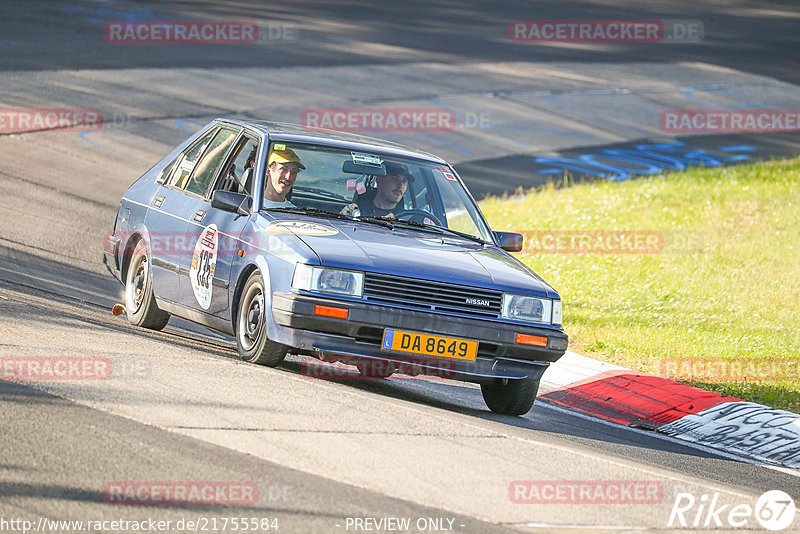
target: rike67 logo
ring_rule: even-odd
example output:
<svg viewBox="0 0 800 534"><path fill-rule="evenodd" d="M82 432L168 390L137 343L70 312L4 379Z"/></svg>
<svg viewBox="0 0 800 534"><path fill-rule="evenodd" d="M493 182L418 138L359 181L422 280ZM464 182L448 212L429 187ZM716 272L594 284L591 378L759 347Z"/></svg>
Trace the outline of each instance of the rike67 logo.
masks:
<svg viewBox="0 0 800 534"><path fill-rule="evenodd" d="M786 529L792 525L796 512L795 503L791 496L779 489L766 492L759 497L753 507L749 504L721 504L719 492L711 496L704 494L698 498L690 493L678 493L668 519L668 527L716 528L727 527L752 529L757 527L753 519L763 528L772 531L778 531Z"/></svg>

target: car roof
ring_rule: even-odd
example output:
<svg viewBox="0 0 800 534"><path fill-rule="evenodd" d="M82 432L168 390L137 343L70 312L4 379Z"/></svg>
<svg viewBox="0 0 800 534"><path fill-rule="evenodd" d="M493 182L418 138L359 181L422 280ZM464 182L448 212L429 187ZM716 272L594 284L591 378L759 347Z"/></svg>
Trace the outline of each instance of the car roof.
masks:
<svg viewBox="0 0 800 534"><path fill-rule="evenodd" d="M321 128L309 127L296 124L268 121L224 118L217 118L216 121L230 123L250 128L277 140L292 142L316 143L367 151L377 151L405 157L427 160L433 162L446 164L445 160L432 154L396 143L358 134L343 132Z"/></svg>

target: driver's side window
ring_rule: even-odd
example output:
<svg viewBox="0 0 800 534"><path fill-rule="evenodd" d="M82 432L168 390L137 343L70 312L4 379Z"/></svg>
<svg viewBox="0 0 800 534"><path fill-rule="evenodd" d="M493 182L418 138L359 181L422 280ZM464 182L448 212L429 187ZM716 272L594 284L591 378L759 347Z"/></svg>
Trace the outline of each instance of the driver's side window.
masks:
<svg viewBox="0 0 800 534"><path fill-rule="evenodd" d="M252 191L254 179L254 168L256 156L259 145L257 140L246 135L244 135L234 148L219 177L214 189L241 193L252 197Z"/></svg>

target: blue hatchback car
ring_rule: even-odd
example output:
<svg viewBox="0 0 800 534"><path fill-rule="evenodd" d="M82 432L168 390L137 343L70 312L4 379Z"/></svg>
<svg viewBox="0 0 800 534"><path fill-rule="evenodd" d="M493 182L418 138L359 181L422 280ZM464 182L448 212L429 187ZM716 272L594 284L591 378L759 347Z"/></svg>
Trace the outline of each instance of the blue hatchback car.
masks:
<svg viewBox="0 0 800 534"><path fill-rule="evenodd" d="M394 373L430 374L479 383L488 408L498 413L522 415L532 407L543 371L566 351L567 337L562 329L560 296L532 271L508 253L522 250L521 234L492 231L455 170L442 158L365 136L270 122L216 119L186 140L131 185L121 200L114 228L104 240L106 266L125 285L125 307L131 324L161 330L172 314L234 336L242 359L274 367L281 363L288 352L356 366L364 377L387 377Z"/></svg>

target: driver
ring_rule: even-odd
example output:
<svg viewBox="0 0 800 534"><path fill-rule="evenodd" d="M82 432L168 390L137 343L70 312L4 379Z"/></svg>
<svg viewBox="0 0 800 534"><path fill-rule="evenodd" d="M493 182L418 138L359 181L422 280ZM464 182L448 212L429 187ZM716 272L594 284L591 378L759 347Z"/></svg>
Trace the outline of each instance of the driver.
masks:
<svg viewBox="0 0 800 534"><path fill-rule="evenodd" d="M286 198L290 192L296 180L298 172L306 169L300 159L294 151L288 148L280 150L274 148L269 155L264 193L264 208L297 207Z"/></svg>
<svg viewBox="0 0 800 534"><path fill-rule="evenodd" d="M405 165L389 162L385 162L386 175L376 177L377 188L359 196L355 203L350 204L342 210L342 214L353 216L357 208L361 216L394 218L398 214L406 210L401 201L410 182L414 182L414 178Z"/></svg>

